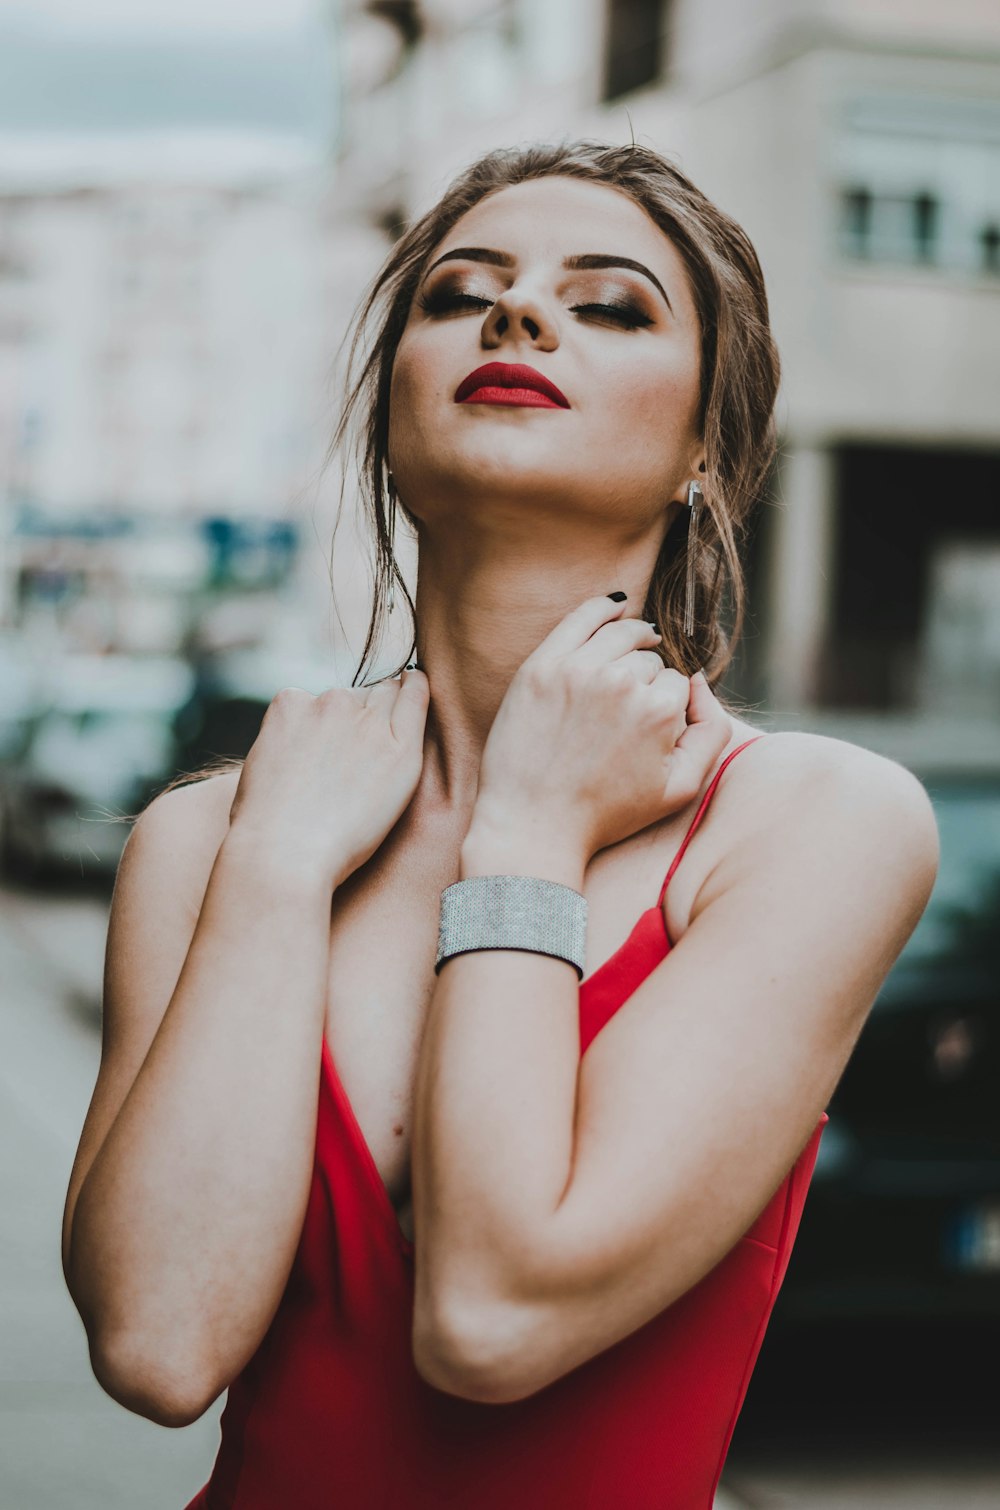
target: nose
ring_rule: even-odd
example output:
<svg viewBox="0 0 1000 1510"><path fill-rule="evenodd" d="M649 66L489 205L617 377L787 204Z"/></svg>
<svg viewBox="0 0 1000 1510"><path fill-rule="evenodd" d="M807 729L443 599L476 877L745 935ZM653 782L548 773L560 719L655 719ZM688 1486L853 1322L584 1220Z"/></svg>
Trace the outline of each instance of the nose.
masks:
<svg viewBox="0 0 1000 1510"><path fill-rule="evenodd" d="M484 321L482 329L482 343L488 349L497 349L505 340L517 343L523 336L534 348L547 351L555 349L559 340L556 322L545 301L526 287L519 288L515 285L508 289L494 301Z"/></svg>

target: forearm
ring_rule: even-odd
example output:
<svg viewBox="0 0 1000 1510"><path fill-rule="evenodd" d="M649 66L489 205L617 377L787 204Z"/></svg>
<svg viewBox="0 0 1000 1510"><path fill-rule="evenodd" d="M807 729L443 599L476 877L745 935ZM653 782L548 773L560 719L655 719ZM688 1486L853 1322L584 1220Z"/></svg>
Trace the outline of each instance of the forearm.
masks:
<svg viewBox="0 0 1000 1510"><path fill-rule="evenodd" d="M330 886L318 873L297 878L269 867L266 852L234 826L216 858L195 933L173 995L142 1067L82 1187L74 1216L68 1278L94 1350L205 1372L225 1383L250 1354L280 1298L301 1228L311 1175L328 958Z"/></svg>
<svg viewBox="0 0 1000 1510"><path fill-rule="evenodd" d="M499 1320L517 1298L567 1186L572 1165L575 1102L579 1063L578 977L572 965L558 958L516 950L482 950L459 955L444 963L432 994L418 1068L413 1155L414 1211L421 1257L417 1272L417 1322L435 1337L489 1335L493 1310ZM462 849L460 875L519 874L538 876L581 889L586 858L571 845L527 828L477 827L475 820Z"/></svg>

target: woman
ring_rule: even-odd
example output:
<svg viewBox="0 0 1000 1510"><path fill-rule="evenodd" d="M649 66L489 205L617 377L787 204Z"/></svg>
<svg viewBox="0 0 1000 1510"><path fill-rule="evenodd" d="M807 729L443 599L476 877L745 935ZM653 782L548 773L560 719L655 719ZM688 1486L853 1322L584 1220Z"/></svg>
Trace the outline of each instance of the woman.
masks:
<svg viewBox="0 0 1000 1510"><path fill-rule="evenodd" d="M363 468L384 582L399 582L391 546L396 509L417 530L416 669L363 688L279 692L243 768L163 792L134 825L119 871L109 932L104 1057L67 1196L63 1260L101 1385L125 1406L164 1424L190 1423L229 1385L218 1463L194 1505L209 1507L618 1506L707 1510L790 1250L830 1098L881 983L925 907L937 869L937 831L923 786L898 764L832 738L760 733L711 691L733 651L720 622L724 584L741 606L737 539L771 460L777 367L759 264L743 232L669 163L645 148L581 143L495 153L469 168L394 248L362 315L385 312L341 429L367 403Z"/></svg>

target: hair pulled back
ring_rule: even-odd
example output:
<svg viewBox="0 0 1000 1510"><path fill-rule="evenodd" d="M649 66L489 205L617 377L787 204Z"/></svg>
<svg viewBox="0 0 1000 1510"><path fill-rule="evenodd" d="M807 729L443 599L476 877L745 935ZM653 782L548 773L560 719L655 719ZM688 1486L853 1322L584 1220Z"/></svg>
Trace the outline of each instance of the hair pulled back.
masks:
<svg viewBox="0 0 1000 1510"><path fill-rule="evenodd" d="M632 198L671 240L686 266L699 322L701 343L699 429L705 447L704 506L699 519L693 637L682 633L686 554L683 548L688 511L684 508L665 538L649 582L642 615L659 626L663 661L689 675L702 666L709 681L715 683L730 663L744 623L746 590L741 554L753 508L760 497L775 454L774 406L780 375L779 359L769 326L767 297L760 262L745 232L665 157L645 146L576 141L494 149L454 177L437 203L403 232L367 291L355 320L347 364L347 393L328 455L334 455L352 433L360 496L375 546L374 596L365 645L353 684L361 680L385 625L387 592L392 581L409 605L415 629L408 661L416 645L416 610L390 547L389 511L398 506L388 474L389 395L394 359L417 286L436 246L466 212L487 196L528 180L559 174L611 187ZM359 371L359 350L368 347Z"/></svg>

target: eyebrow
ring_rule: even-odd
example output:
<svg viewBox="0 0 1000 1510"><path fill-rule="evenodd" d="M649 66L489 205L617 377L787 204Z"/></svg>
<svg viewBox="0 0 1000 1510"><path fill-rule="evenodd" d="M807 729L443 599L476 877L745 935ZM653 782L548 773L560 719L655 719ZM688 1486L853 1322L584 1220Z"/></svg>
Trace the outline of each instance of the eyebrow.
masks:
<svg viewBox="0 0 1000 1510"><path fill-rule="evenodd" d="M636 260L621 255L592 253L566 257L561 265L568 270L585 270L622 267L636 272L648 279L658 290L673 315L673 309L664 287L648 267ZM516 260L511 254L487 248L473 247L460 247L447 252L435 261L427 271L425 277L443 262L457 259L470 260L506 268L514 267Z"/></svg>

